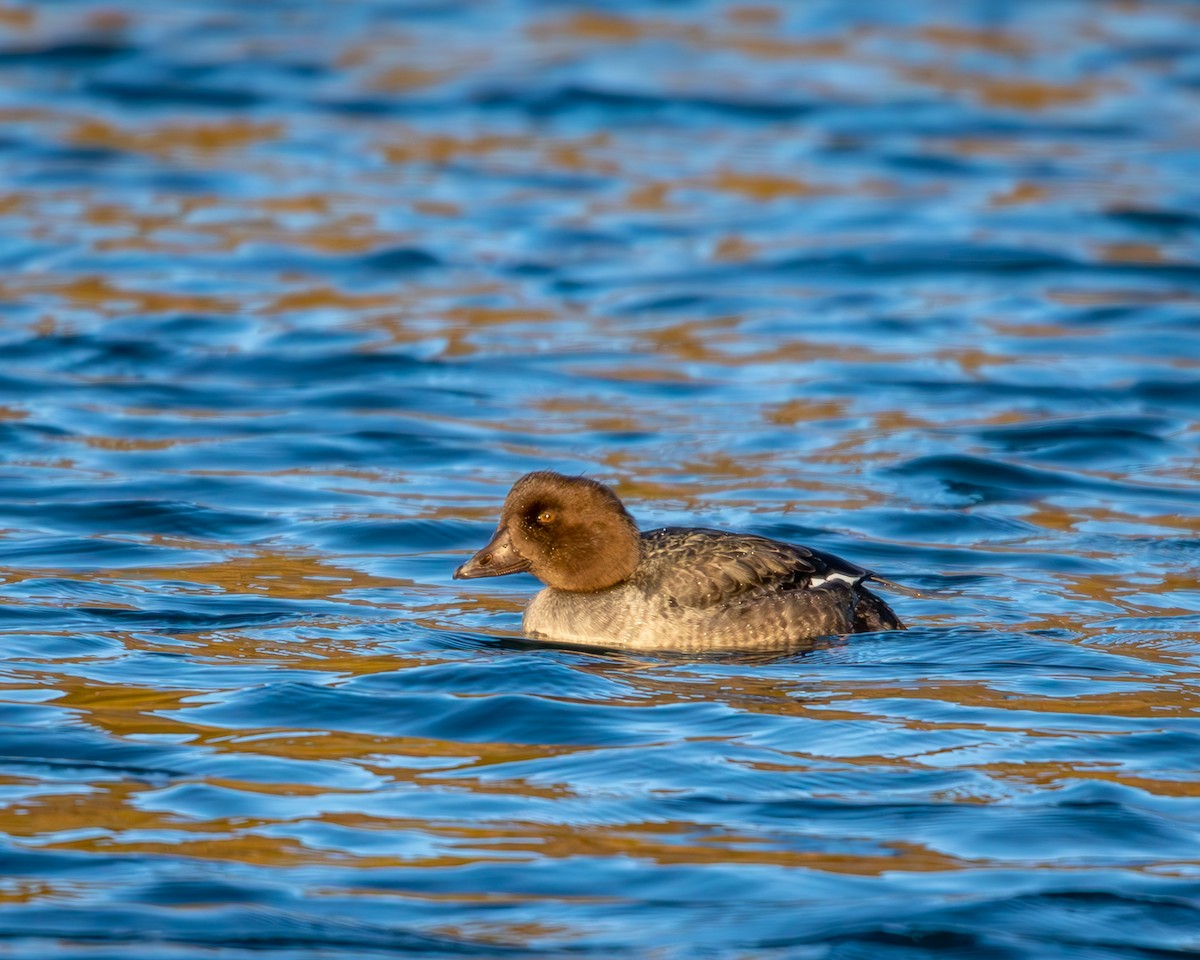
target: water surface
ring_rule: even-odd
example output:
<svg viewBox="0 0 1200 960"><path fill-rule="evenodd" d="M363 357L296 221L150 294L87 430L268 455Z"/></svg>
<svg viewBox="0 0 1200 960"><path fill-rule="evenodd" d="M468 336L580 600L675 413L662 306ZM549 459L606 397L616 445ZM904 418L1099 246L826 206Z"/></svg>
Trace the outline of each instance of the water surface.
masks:
<svg viewBox="0 0 1200 960"><path fill-rule="evenodd" d="M1200 458L1200 9L1171 2L865 4L322 2L63 3L0 4L0 949L15 957L642 956L660 958L1184 958L1200 950ZM894 600L910 631L823 641L784 657L639 657L539 647L519 634L531 578L453 582L452 569L486 540L511 480L544 467L611 481L644 526L693 522L809 542L928 592Z"/></svg>

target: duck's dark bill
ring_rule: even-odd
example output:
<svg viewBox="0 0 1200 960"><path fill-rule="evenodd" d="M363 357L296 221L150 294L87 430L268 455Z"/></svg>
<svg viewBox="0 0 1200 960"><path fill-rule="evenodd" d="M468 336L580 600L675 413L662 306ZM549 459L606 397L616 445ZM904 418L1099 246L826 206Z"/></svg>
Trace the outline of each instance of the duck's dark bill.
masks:
<svg viewBox="0 0 1200 960"><path fill-rule="evenodd" d="M499 576L526 571L530 566L530 562L516 552L507 531L502 529L497 532L490 542L465 563L456 569L453 575L455 579L466 579Z"/></svg>

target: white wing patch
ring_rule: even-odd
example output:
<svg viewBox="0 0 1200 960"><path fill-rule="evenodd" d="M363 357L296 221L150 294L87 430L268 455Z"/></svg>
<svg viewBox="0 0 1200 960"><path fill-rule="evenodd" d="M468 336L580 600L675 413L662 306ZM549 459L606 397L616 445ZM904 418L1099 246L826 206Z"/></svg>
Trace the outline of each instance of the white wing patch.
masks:
<svg viewBox="0 0 1200 960"><path fill-rule="evenodd" d="M854 575L842 572L830 570L824 577L814 577L809 580L809 588L820 586L835 580L844 582L854 585L860 584L866 575Z"/></svg>

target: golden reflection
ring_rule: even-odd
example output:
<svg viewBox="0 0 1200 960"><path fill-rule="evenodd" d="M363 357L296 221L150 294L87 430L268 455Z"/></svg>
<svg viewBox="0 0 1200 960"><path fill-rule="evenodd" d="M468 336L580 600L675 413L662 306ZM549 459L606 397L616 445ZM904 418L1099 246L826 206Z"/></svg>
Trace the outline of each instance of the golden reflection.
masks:
<svg viewBox="0 0 1200 960"><path fill-rule="evenodd" d="M1100 259L1106 262L1121 263L1136 263L1159 264L1169 262L1170 259L1162 248L1156 244L1143 241L1099 244L1093 248Z"/></svg>
<svg viewBox="0 0 1200 960"><path fill-rule="evenodd" d="M304 214L325 215L331 212L334 204L343 198L335 198L328 194L296 194L286 196L254 198L254 205L265 212L275 214Z"/></svg>
<svg viewBox="0 0 1200 960"><path fill-rule="evenodd" d="M134 250L212 254L237 250L254 243L288 245L326 255L349 255L367 253L383 248L417 243L411 236L378 228L378 214L360 199L345 196L277 198L261 198L238 203L209 196L161 197L149 210L110 202L95 202L85 195L77 199L81 207L78 218L84 223L104 230L90 241L99 250ZM232 313L233 305L224 299L199 301L163 291L149 292L121 290L98 275L68 278L10 277L15 290L51 293L69 301L94 305L98 300L122 298L130 310L211 310ZM222 217L191 216L220 206Z"/></svg>
<svg viewBox="0 0 1200 960"><path fill-rule="evenodd" d="M35 8L28 6L14 6L5 4L0 6L0 26L6 29L18 31L25 31L30 29L35 25L37 12Z"/></svg>
<svg viewBox="0 0 1200 960"><path fill-rule="evenodd" d="M1200 297L1193 291L1182 288L1172 290L1131 288L1116 289L1107 287L1089 289L1080 287L1070 288L1060 288L1050 287L1042 294L1051 302L1069 306L1089 307L1097 306L1186 302L1191 303L1200 302ZM1061 325L1050 325L1044 329L1056 331L1055 335L1062 337L1064 332ZM1018 332L1026 327L1015 327Z"/></svg>
<svg viewBox="0 0 1200 960"><path fill-rule="evenodd" d="M532 945L549 939L566 940L573 939L577 934L577 928L571 924L529 920L520 921L486 920L476 917L462 922L437 924L429 928L431 934L460 940L507 946L528 951ZM471 896L467 902L473 902L475 898ZM555 901L563 899L556 896Z"/></svg>
<svg viewBox="0 0 1200 960"><path fill-rule="evenodd" d="M713 248L712 255L715 260L727 262L743 262L753 260L760 252L759 245L743 237L735 235L727 235L720 238Z"/></svg>
<svg viewBox="0 0 1200 960"><path fill-rule="evenodd" d="M781 10L777 7L764 4L735 4L726 8L722 11L724 16L733 23L744 26L751 26L774 30L782 20L783 15Z"/></svg>
<svg viewBox="0 0 1200 960"><path fill-rule="evenodd" d="M119 737L153 734L189 734L193 732L190 725L164 715L167 712L181 709L198 692L189 690L175 691L152 687L139 687L128 685L95 684L64 676L57 683L57 688L62 695L55 702L55 706L80 711L82 716L88 723Z"/></svg>
<svg viewBox="0 0 1200 960"><path fill-rule="evenodd" d="M101 146L133 153L149 153L164 156L195 153L208 154L239 150L265 142L283 139L286 127L280 122L259 122L232 120L206 124L164 124L148 130L126 130L95 117L78 121L67 134L72 143L90 146Z"/></svg>
<svg viewBox="0 0 1200 960"><path fill-rule="evenodd" d="M396 297L385 294L360 294L348 293L328 285L321 285L291 291L281 294L260 309L262 314L269 315L299 311L335 309L354 311L381 309L395 309Z"/></svg>
<svg viewBox="0 0 1200 960"><path fill-rule="evenodd" d="M803 398L796 398L766 409L763 413L770 422L787 426L795 426L802 422L807 423L841 419L847 417L849 404L846 400L815 400Z"/></svg>
<svg viewBox="0 0 1200 960"><path fill-rule="evenodd" d="M613 146L611 136L602 132L574 138L485 134L473 136L458 136L428 133L411 129L403 131L403 137L391 139L379 149L388 162L398 165L422 164L443 165L467 158L475 160L486 157L496 163L509 163L520 157L522 162L561 170L615 173L620 169L608 153Z"/></svg>
<svg viewBox="0 0 1200 960"><path fill-rule="evenodd" d="M1116 692L1109 690L1097 694L1062 696L1021 696L983 684L960 683L946 684L934 682L925 684L918 692L889 689L886 696L902 699L913 697L1001 711L1026 711L1037 714L1073 715L1083 717L1166 719L1170 717L1186 718L1194 715L1200 706L1200 693L1176 683L1165 690L1146 689L1145 678L1134 678L1127 681L1132 690ZM973 727L988 729L987 725L959 721L943 724L931 723L927 725L910 719L905 724L913 729L969 729ZM1031 624L1034 629L1046 629L1051 624L1041 625ZM1026 730L1031 737L1039 734L1034 730ZM860 688L857 693L866 692Z"/></svg>
<svg viewBox="0 0 1200 960"><path fill-rule="evenodd" d="M674 184L667 182L643 182L631 185L621 204L621 208L633 211L653 212L669 210L674 206L674 202L669 195L674 188Z"/></svg>
<svg viewBox="0 0 1200 960"><path fill-rule="evenodd" d="M1161 797L1200 797L1200 782L1188 780L1158 778L1117 769L1115 765L1107 768L1105 763L1098 761L1074 760L1060 762L1044 761L1000 762L979 764L973 768L988 774L1001 781L1053 789L1066 782L1076 780L1110 782Z"/></svg>
<svg viewBox="0 0 1200 960"><path fill-rule="evenodd" d="M920 30L919 34L923 39L941 46L953 48L976 49L1013 56L1021 56L1032 52L1030 42L1018 35L995 29L984 30L942 25L931 25Z"/></svg>
<svg viewBox="0 0 1200 960"><path fill-rule="evenodd" d="M581 831L573 825L511 824L505 832L488 831L473 847L480 850L525 851L531 859L589 857L634 857L662 865L702 864L711 862L781 866L811 869L850 875L875 875L887 870L936 871L962 867L967 861L900 840L879 844L879 853L836 853L821 849L801 850L789 849L789 842L770 836L741 835L693 822L658 822L651 824L638 823L609 828L592 827Z"/></svg>
<svg viewBox="0 0 1200 960"><path fill-rule="evenodd" d="M140 852L263 865L350 863L360 867L397 866L435 867L492 861L628 856L663 865L719 862L780 866L862 875L898 870L952 870L968 863L913 843L887 842L873 852L840 853L826 849L796 849L794 840L734 831L684 820L592 826L516 819L478 824L404 817L403 794L397 795L394 817L354 812L354 799L371 791L341 790L300 782L253 782L207 777L201 782L248 796L312 798L314 814L188 817L166 810L145 809L141 798L162 788L139 779L94 784L79 794L21 801L0 812L0 830L15 838L39 838L39 847L94 852ZM186 707L217 693L105 684L64 675L55 684L63 694L55 705L80 712L89 725L120 738L159 734L190 737L189 747L235 754L252 767L256 755L315 762L353 763L390 781L420 788L557 801L579 796L573 785L503 775L503 766L589 753L589 745L475 743L336 731L303 731L261 727L232 731L188 722ZM997 718L1050 714L1081 717L1189 717L1200 707L1200 695L1173 682L1171 690L1148 688L1144 677L1109 677L1105 690L1092 696L1023 696L976 681L925 681L915 686L884 682L781 682L779 676L748 672L720 677L719 686L679 682L676 664L597 658L578 668L620 678L634 692L610 701L638 707L718 699L740 712L893 725L916 731L978 731L983 739L994 726L980 719L933 721L896 713L896 704L908 699L991 709ZM953 802L996 802L1010 792L999 785L1054 787L1068 780L1106 780L1162 796L1198 796L1200 783L1161 780L1112 765L1063 761L981 762L962 765L988 775L998 786L977 796L954 795ZM408 658L344 649L335 638L305 644L302 656L266 649L252 638L226 634L220 641L196 635L212 655L311 667L343 678L434 663L428 656ZM260 835L264 828L298 821L318 822L361 832L419 836L412 853L373 853L305 845L301 839ZM855 766L913 770L952 750L925 752L918 747L907 757L857 751L838 759ZM780 755L780 762L752 761L751 769L800 773L831 758L797 751ZM1088 729L1046 728L1020 721L997 729L1033 738L1078 738ZM173 840L125 841L124 834L142 830L175 832ZM207 579L246 587L255 569L226 579L215 564ZM51 834L88 830L86 837L45 844ZM887 712L871 709L875 700L888 703Z"/></svg>
<svg viewBox="0 0 1200 960"><path fill-rule="evenodd" d="M619 367L594 367L589 369L589 373L596 378L616 383L628 382L635 383L681 384L694 382L696 378L686 371L669 366L644 367L623 366Z"/></svg>
<svg viewBox="0 0 1200 960"><path fill-rule="evenodd" d="M653 21L643 18L634 18L601 11L590 10L577 12L548 23L543 22L535 23L531 29L532 36L541 39L568 37L582 39L594 43L599 42L619 44L627 44L645 37L660 36L680 36L688 32L686 27L665 20Z"/></svg>
<svg viewBox="0 0 1200 960"><path fill-rule="evenodd" d="M1077 159L1083 150L1079 145L1071 142L1040 139L1034 141L1024 138L963 136L931 137L927 141L932 151L945 152L965 157L983 157L997 160L1019 158L1051 158L1063 160Z"/></svg>
<svg viewBox="0 0 1200 960"><path fill-rule="evenodd" d="M744 197L759 202L768 202L780 199L801 199L815 196L826 195L835 191L829 187L816 185L793 177L722 170L706 183L715 190L740 194Z"/></svg>
<svg viewBox="0 0 1200 960"><path fill-rule="evenodd" d="M575 434L580 431L616 433L632 433L664 430L668 428L686 429L689 422L686 416L665 411L656 414L652 422L648 422L644 411L628 411L596 399L588 400L558 396L535 399L530 405L534 410L551 415L552 419L545 421L548 426L542 432L547 435Z"/></svg>
<svg viewBox="0 0 1200 960"><path fill-rule="evenodd" d="M68 279L54 278L48 281L37 279L11 283L11 289L22 292L17 296L26 295L28 290L48 293L72 305L94 310L104 315L139 313L155 314L181 312L236 314L241 308L232 298L194 293L168 292L122 287L100 275L86 275ZM5 284L0 282L0 293L5 293Z"/></svg>
<svg viewBox="0 0 1200 960"><path fill-rule="evenodd" d="M231 555L215 563L195 564L173 568L158 567L102 572L96 576L117 579L127 583L143 580L154 581L173 579L220 588L224 592L282 599L323 599L350 590L392 588L411 590L414 586L410 580L373 575L324 557L274 550L259 550L247 555ZM207 541L191 542L192 546L212 546Z"/></svg>
<svg viewBox="0 0 1200 960"><path fill-rule="evenodd" d="M415 90L435 85L453 76L452 72L444 70L423 68L409 65L391 67L373 75L369 85L376 90L395 92Z"/></svg>
<svg viewBox="0 0 1200 960"><path fill-rule="evenodd" d="M66 885L24 878L7 878L0 886L0 904L23 903L37 903L52 899L61 902L71 899L75 889Z"/></svg>
<svg viewBox="0 0 1200 960"><path fill-rule="evenodd" d="M1005 191L993 194L990 199L991 205L998 207L1018 206L1028 204L1036 204L1043 203L1051 198L1048 189L1038 184L1027 181L1019 181Z"/></svg>
<svg viewBox="0 0 1200 960"><path fill-rule="evenodd" d="M758 506L754 498L739 499L732 495L758 485L746 482L779 475L777 455L769 453L734 456L712 450L699 457L690 449L671 463L653 463L655 475L680 478L673 483L634 477L643 466L630 455L619 451L606 452L601 460L611 471L611 479L623 497L638 498L685 507L710 509L713 497L719 497L724 505ZM888 501L882 493L866 488L847 489L844 481L797 473L794 467L788 467L785 484L792 490L805 492L802 502L772 505L772 510L782 515L821 507L842 508L882 504ZM812 463L849 461L860 462L864 457L850 453L856 446L856 441L846 440L844 450L838 443L807 456ZM702 488L694 482L697 476L706 477Z"/></svg>
<svg viewBox="0 0 1200 960"><path fill-rule="evenodd" d="M464 208L459 204L454 202L441 200L417 200L412 203L413 210L423 215L456 218L464 216Z"/></svg>
<svg viewBox="0 0 1200 960"><path fill-rule="evenodd" d="M867 876L887 869L940 870L961 865L962 861L908 842L880 843L878 853L843 854L820 849L790 850L791 842L773 836L736 833L704 824L680 821L581 827L574 823L511 820L478 824L368 815L351 812L322 812L307 816L208 816L200 819L142 807L139 798L158 789L137 780L96 784L85 792L31 800L0 810L0 830L15 839L39 837L38 848L97 852L154 853L266 865L291 865L337 861L362 867L401 866L437 867L502 860L506 862L602 856L630 856L663 865L720 862L800 867ZM411 854L375 854L307 846L299 839L261 834L260 829L296 819L333 825L367 834L377 831L401 838L410 833L420 838ZM356 794L300 785L250 783L212 778L206 783L250 796L312 797L319 811L321 798L340 796L350 803ZM124 833L168 830L176 835L170 840L125 840ZM48 834L82 832L88 836L46 843ZM526 792L527 785L509 783L506 792ZM397 808L403 810L403 794L396 796ZM426 853L431 842L441 850Z"/></svg>
<svg viewBox="0 0 1200 960"><path fill-rule="evenodd" d="M502 326L544 321L549 322L563 319L559 313L550 309L532 308L512 308L469 306L449 308L443 315L451 325L472 327L485 326Z"/></svg>
<svg viewBox="0 0 1200 960"><path fill-rule="evenodd" d="M383 155L390 163L403 164L418 162L445 164L464 157L474 157L527 147L531 141L522 137L497 135L481 135L473 137L463 137L421 134L416 131L406 131L401 141L385 145L382 149Z"/></svg>
<svg viewBox="0 0 1200 960"><path fill-rule="evenodd" d="M561 41L584 45L604 44L616 46L629 46L644 40L670 40L707 50L735 50L747 56L762 59L802 60L829 59L848 56L851 52L848 41L839 37L800 39L781 36L777 29L780 11L765 7L731 7L725 12L726 24L709 27L700 22L687 22L643 16L636 17L596 11L579 12L548 22L535 23L529 31L539 41Z"/></svg>
<svg viewBox="0 0 1200 960"><path fill-rule="evenodd" d="M798 40L770 34L734 34L726 36L715 34L702 39L703 45L719 49L728 48L757 59L799 60L838 59L853 55L852 41L841 38L830 38L814 40Z"/></svg>
<svg viewBox="0 0 1200 960"><path fill-rule="evenodd" d="M963 93L975 98L989 106L1038 112L1089 103L1112 89L1111 83L1102 84L1098 81L1085 81L1056 83L983 74L974 74L938 66L901 67L899 72L908 79L950 93Z"/></svg>
<svg viewBox="0 0 1200 960"><path fill-rule="evenodd" d="M1034 506L1023 518L1027 522L1058 532L1075 532L1081 524L1092 522L1126 525L1136 528L1142 536L1152 536L1156 529L1162 537L1179 531L1200 534L1200 514L1149 514L1141 512L1124 512L1114 507L1095 504L1074 504L1069 508L1050 503L1043 502Z"/></svg>
<svg viewBox="0 0 1200 960"><path fill-rule="evenodd" d="M160 438L156 439L81 435L61 438L60 442L71 443L80 443L95 449L130 452L131 451L152 451L170 449L181 446L190 446L220 442L221 438L217 437L209 438L185 437Z"/></svg>
<svg viewBox="0 0 1200 960"><path fill-rule="evenodd" d="M624 856L664 865L701 864L715 862L783 866L854 875L873 875L887 870L934 871L957 868L969 862L901 840L878 844L879 853L838 853L820 849L789 850L790 842L773 836L731 835L706 825L686 822L579 827L575 824L512 821L474 826L401 818L378 818L347 814L321 814L305 820L366 832L385 831L398 839L412 833L417 841L411 854L372 854L337 848L309 847L296 838L267 835L256 831L287 820L253 817L216 817L199 821L151 811L139 811L129 803L137 795L129 784L104 784L96 793L74 796L71 803L57 803L52 811L34 806L20 808L26 816L12 817L0 812L0 829L17 838L36 835L28 830L30 819L40 820L40 834L100 830L104 835L48 843L39 841L39 849L157 854L270 866L288 866L336 862L362 868L397 866L440 868L490 862L522 863L540 860ZM178 835L168 840L122 840L124 832L168 830ZM424 852L432 842L441 852ZM249 792L252 785L240 784L239 790Z"/></svg>
<svg viewBox="0 0 1200 960"><path fill-rule="evenodd" d="M450 787L466 790L487 786L469 778L448 776L448 771L484 770L492 766L536 760L548 760L587 752L592 748L579 746L514 744L492 741L471 742L351 733L335 730L323 731L317 735L277 729L267 738L257 729L252 736L223 732L205 732L203 742L223 751L314 761L352 761L378 775L396 782L419 784L436 780ZM564 788L549 788L548 796L564 795ZM423 761L437 761L437 769L431 771Z"/></svg>

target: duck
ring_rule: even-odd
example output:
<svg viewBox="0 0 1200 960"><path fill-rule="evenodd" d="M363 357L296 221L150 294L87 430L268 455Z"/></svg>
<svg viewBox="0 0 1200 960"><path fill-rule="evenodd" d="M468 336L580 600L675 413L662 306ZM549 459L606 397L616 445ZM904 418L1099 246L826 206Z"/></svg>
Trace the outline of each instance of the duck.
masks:
<svg viewBox="0 0 1200 960"><path fill-rule="evenodd" d="M787 649L824 636L906 629L897 614L865 584L875 583L909 593L906 588L827 552L751 534L696 527L668 527L642 532L614 490L597 480L543 470L527 473L514 483L502 506L498 527L489 542L453 572L454 579L473 579L529 572L546 586L527 603L521 627L528 637L556 643L623 650L719 651Z"/></svg>

